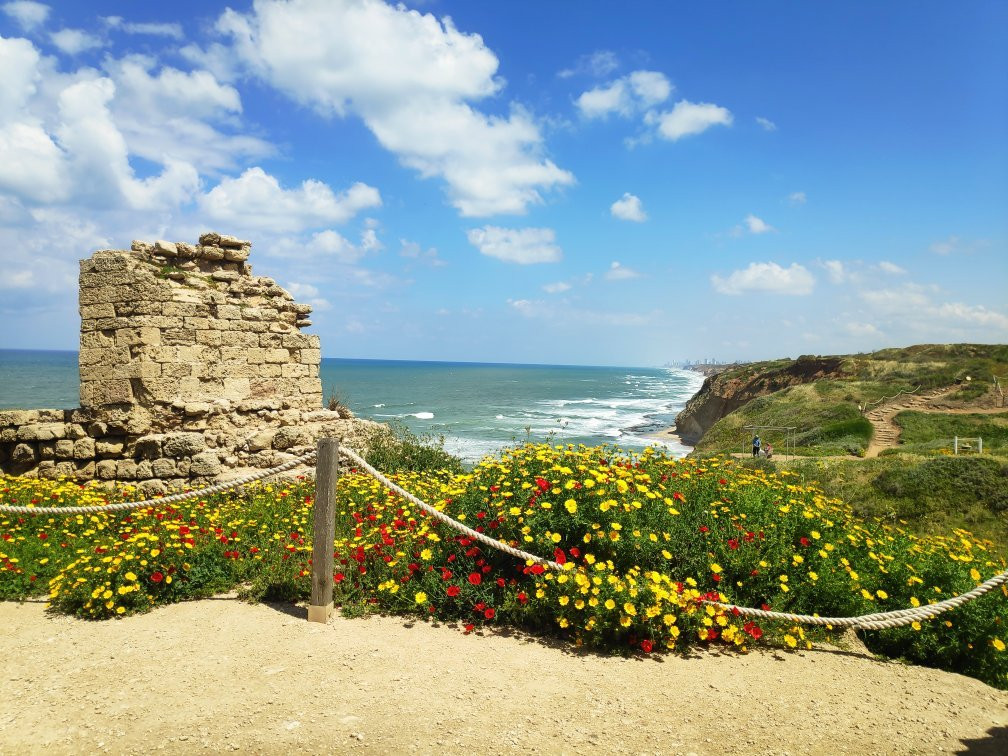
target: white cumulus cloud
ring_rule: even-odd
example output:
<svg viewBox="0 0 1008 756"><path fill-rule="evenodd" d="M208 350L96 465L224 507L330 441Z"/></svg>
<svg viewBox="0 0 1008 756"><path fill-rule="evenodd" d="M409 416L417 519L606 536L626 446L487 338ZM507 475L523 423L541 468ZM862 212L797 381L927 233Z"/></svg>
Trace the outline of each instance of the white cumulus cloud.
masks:
<svg viewBox="0 0 1008 756"><path fill-rule="evenodd" d="M325 183L311 179L303 181L299 188L283 189L276 178L259 167L252 167L236 178L226 178L199 199L200 208L210 218L227 223L237 230L245 228L263 229L278 232L294 232L331 223L344 223L361 210L382 205L378 189L359 182L338 195Z"/></svg>
<svg viewBox="0 0 1008 756"><path fill-rule="evenodd" d="M842 284L848 279L849 274L845 267L843 262L838 260L826 260L821 263L826 270L831 282L835 284Z"/></svg>
<svg viewBox="0 0 1008 756"><path fill-rule="evenodd" d="M588 90L582 93L575 102L582 115L587 118L600 118L614 113L626 117L645 110L666 100L673 90L673 86L664 74L656 71L639 70L605 85Z"/></svg>
<svg viewBox="0 0 1008 756"><path fill-rule="evenodd" d="M512 229L492 226L472 229L467 233L468 240L482 254L508 262L526 265L531 264L559 262L563 257L561 248L555 244L555 231L550 228L534 228Z"/></svg>
<svg viewBox="0 0 1008 756"><path fill-rule="evenodd" d="M570 283L561 281L543 285L542 289L546 292L551 294L562 293L571 289L572 287Z"/></svg>
<svg viewBox="0 0 1008 756"><path fill-rule="evenodd" d="M173 22L130 22L119 16L109 16L101 19L108 28L115 29L129 34L165 37L178 40L185 38L181 24Z"/></svg>
<svg viewBox="0 0 1008 756"><path fill-rule="evenodd" d="M711 276L711 282L715 290L725 295L736 295L749 292L756 292L800 296L811 294L815 280L811 273L804 267L796 262L786 269L773 262L761 263L753 262L747 268L735 271L726 277L722 277L716 274Z"/></svg>
<svg viewBox="0 0 1008 756"><path fill-rule="evenodd" d="M51 34L50 39L55 46L63 52L69 55L76 55L85 51L102 47L104 43L99 37L79 29L62 29Z"/></svg>
<svg viewBox="0 0 1008 756"><path fill-rule="evenodd" d="M4 4L0 8L4 13L15 20L24 30L29 31L42 25L48 17L50 10L49 6L30 0L15 0Z"/></svg>
<svg viewBox="0 0 1008 756"><path fill-rule="evenodd" d="M422 176L444 179L449 200L463 216L485 216L502 213L519 214L544 200L541 192L574 183L573 175L544 157L541 130L530 113L514 105L507 116L486 115L471 104L499 93L505 84L496 76L498 60L479 35L460 32L451 21L375 0L340 3L317 0L286 2L259 0L247 14L228 9L218 18L217 29L231 39L232 51L253 74L295 100L327 116L359 116L383 146Z"/></svg>
<svg viewBox="0 0 1008 756"><path fill-rule="evenodd" d="M746 226L749 232L753 234L760 234L770 232L775 230L774 228L761 219L751 214L746 216L745 221Z"/></svg>
<svg viewBox="0 0 1008 756"><path fill-rule="evenodd" d="M723 107L708 103L693 103L686 100L679 100L670 111L658 112L650 110L645 119L645 122L656 127L657 134L668 141L676 141L684 137L701 133L716 125L730 126L733 122L733 117L730 111Z"/></svg>
<svg viewBox="0 0 1008 756"><path fill-rule="evenodd" d="M643 222L647 219L647 215L644 210L640 198L634 195L629 193L624 193L621 199L617 200L611 205L610 210L613 217L624 220L636 222Z"/></svg>

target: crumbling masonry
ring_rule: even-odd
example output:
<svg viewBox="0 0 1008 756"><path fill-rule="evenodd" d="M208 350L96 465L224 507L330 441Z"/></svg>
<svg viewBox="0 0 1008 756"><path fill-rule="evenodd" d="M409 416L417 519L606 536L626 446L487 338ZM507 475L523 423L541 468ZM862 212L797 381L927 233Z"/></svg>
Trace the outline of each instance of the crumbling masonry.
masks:
<svg viewBox="0 0 1008 756"><path fill-rule="evenodd" d="M131 250L102 250L80 263L80 409L0 411L0 470L12 474L131 482L150 492L201 484L233 475L241 469L272 467L309 449L320 435L333 435L358 444L381 427L322 408L320 337L300 331L310 325L311 306L298 303L270 278L252 276L249 258L251 243L209 232L197 244L134 241Z"/></svg>

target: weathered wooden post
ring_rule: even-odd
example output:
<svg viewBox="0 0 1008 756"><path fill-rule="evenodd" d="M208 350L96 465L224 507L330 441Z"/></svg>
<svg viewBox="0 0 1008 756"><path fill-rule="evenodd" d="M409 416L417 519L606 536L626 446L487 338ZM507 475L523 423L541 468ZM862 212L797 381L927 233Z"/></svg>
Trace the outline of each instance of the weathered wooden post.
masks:
<svg viewBox="0 0 1008 756"><path fill-rule="evenodd" d="M316 474L316 493L314 505L314 519L312 563L311 596L307 621L326 623L334 609L333 593L333 559L335 520L335 492L339 471L339 440L334 438L321 438L318 443Z"/></svg>
<svg viewBox="0 0 1008 756"><path fill-rule="evenodd" d="M954 438L954 454L958 456L958 438L956 435Z"/></svg>

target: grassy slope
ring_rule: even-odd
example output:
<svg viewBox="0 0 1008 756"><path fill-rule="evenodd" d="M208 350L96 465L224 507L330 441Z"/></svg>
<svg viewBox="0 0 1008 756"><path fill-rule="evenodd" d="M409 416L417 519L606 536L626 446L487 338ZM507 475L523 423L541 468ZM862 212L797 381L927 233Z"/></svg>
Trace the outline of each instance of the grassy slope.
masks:
<svg viewBox="0 0 1008 756"><path fill-rule="evenodd" d="M895 418L902 430L901 447L873 460L841 459L799 461L788 466L810 479L818 480L828 494L846 500L863 516L906 521L916 532L944 532L958 526L995 541L1004 555L1008 551L1008 411L1003 414L936 414L904 411ZM844 357L844 376L790 388L752 401L714 424L697 446L698 454L747 450L751 432L742 429L746 425L796 426L797 454L812 457L862 454L871 438L872 428L861 416L857 405L921 386L924 390L958 383L962 387L947 398L951 403L972 401L992 390L992 375L1008 376L1008 345L924 345ZM984 457L947 458L953 435L984 437ZM744 366L747 375L780 368L781 360ZM783 433L771 431L760 434L783 452Z"/></svg>

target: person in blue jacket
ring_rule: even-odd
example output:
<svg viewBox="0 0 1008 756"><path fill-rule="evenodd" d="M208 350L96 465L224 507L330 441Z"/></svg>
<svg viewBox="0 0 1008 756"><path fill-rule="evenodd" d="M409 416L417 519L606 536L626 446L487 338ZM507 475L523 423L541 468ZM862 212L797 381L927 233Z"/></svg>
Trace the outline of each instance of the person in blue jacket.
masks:
<svg viewBox="0 0 1008 756"><path fill-rule="evenodd" d="M761 440L759 436L755 435L752 440L752 455L754 458L759 456L761 445Z"/></svg>

